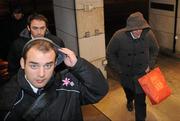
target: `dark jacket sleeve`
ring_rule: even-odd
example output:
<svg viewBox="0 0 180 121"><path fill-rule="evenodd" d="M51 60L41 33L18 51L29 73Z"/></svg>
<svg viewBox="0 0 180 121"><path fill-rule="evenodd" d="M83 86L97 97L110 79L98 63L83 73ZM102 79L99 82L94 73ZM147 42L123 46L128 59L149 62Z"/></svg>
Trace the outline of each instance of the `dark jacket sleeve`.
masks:
<svg viewBox="0 0 180 121"><path fill-rule="evenodd" d="M80 58L78 58L78 60L76 64L72 69L72 73L79 79L80 83L79 87L80 87L81 96L81 100L82 104L96 103L97 102L101 99L107 94L108 90L108 85L107 81L100 70L93 65L89 63L89 62L84 59Z"/></svg>
<svg viewBox="0 0 180 121"><path fill-rule="evenodd" d="M17 73L17 72L20 67L20 61L22 48L20 47L22 46L20 42L22 41L20 39L16 39L18 40L15 40L11 47L9 52L8 55L8 70L9 76L10 78Z"/></svg>
<svg viewBox="0 0 180 121"><path fill-rule="evenodd" d="M0 120L3 121L5 117L10 110L10 108L11 110L14 102L15 102L17 94L18 91L19 93L20 88L16 88L18 87L18 85L14 79L16 78L14 75L14 78L6 83L6 84L0 87L0 99L1 97L0 102Z"/></svg>
<svg viewBox="0 0 180 121"><path fill-rule="evenodd" d="M150 69L153 69L155 65L155 61L156 62L159 51L159 46L156 38L155 37L154 33L150 30L148 35L150 36L146 37L149 39L149 52L150 56L149 61L149 65Z"/></svg>
<svg viewBox="0 0 180 121"><path fill-rule="evenodd" d="M118 57L117 52L120 51L119 44L121 40L120 37L119 32L116 32L111 39L107 47L106 56L108 62L108 66L114 71L119 74L123 72L122 71L120 65L118 61Z"/></svg>

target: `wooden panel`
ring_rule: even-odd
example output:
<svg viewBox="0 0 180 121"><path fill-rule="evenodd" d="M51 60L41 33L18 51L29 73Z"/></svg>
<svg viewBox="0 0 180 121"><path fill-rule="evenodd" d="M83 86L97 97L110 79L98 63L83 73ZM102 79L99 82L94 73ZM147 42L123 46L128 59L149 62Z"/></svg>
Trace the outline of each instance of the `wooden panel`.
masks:
<svg viewBox="0 0 180 121"><path fill-rule="evenodd" d="M93 8L93 9L89 11L79 10L76 11L77 19L77 26L78 34L78 38L82 38L88 36L96 36L98 34L103 34L104 32L104 12L102 7L98 8ZM89 35L86 35L86 33L89 33Z"/></svg>
<svg viewBox="0 0 180 121"><path fill-rule="evenodd" d="M90 61L96 60L100 58L105 57L105 47L104 34L101 34L97 36L93 36L86 38L79 39L79 50L80 56Z"/></svg>

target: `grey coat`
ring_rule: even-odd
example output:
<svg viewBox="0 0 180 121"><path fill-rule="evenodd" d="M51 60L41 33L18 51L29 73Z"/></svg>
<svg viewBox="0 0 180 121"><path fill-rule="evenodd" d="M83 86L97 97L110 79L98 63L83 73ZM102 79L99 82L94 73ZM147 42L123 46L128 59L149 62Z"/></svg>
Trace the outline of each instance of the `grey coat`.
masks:
<svg viewBox="0 0 180 121"><path fill-rule="evenodd" d="M106 56L108 61L108 66L110 66L113 70L119 74L120 78L119 80L123 87L125 87L135 91L137 93L142 93L143 91L140 85L139 86L138 78L139 78L145 74L147 73L145 71L148 67L149 66L151 70L154 67L157 56L158 56L159 48L157 41L154 35L149 26L141 14L139 14L134 16L130 16L127 20L127 25L125 28L121 29L116 32L115 33L108 44ZM131 31L137 29L142 29L143 31L140 38L138 39L133 39L130 33L130 31Z"/></svg>

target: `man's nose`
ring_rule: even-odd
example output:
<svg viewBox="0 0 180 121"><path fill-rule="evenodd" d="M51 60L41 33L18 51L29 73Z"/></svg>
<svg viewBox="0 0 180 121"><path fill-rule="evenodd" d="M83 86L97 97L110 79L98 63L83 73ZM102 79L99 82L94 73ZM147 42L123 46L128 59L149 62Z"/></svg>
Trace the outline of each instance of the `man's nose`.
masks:
<svg viewBox="0 0 180 121"><path fill-rule="evenodd" d="M39 75L40 77L44 77L45 75L45 70L42 66L39 70Z"/></svg>
<svg viewBox="0 0 180 121"><path fill-rule="evenodd" d="M38 34L41 34L41 31L43 30L39 29L37 30Z"/></svg>

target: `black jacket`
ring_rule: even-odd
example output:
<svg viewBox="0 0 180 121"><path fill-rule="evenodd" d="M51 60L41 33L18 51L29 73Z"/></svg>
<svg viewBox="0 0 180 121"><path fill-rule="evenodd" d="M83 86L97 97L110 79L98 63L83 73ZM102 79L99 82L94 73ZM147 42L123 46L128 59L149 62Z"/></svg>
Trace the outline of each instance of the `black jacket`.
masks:
<svg viewBox="0 0 180 121"><path fill-rule="evenodd" d="M23 15L24 16L20 19L18 20L14 18L16 17L12 16L11 23L12 38L12 41L10 42L12 42L18 38L21 32L27 25L26 26L27 18L26 20L27 17Z"/></svg>
<svg viewBox="0 0 180 121"><path fill-rule="evenodd" d="M26 29L25 29L20 33L20 37L16 40L13 43L10 49L8 56L8 70L10 78L17 73L19 68L20 68L20 60L22 52L24 46L31 38L31 36L28 30ZM49 33L51 32L47 31L45 35L46 38L50 39L59 46L62 47L64 47L64 43L63 40L62 40L59 38ZM57 67L58 69L58 66Z"/></svg>
<svg viewBox="0 0 180 121"><path fill-rule="evenodd" d="M157 41L154 34L150 28L150 27L142 16L142 15L137 14L137 16L133 16L134 14L127 19L127 25L126 27L119 30L114 34L109 43L107 49L106 57L107 57L109 67L119 74L120 79L119 80L123 87L129 88L137 93L142 93L143 91L140 85L139 86L138 78L146 74L145 71L148 67L149 66L151 70L154 67L157 56L158 56L159 48ZM140 38L138 39L133 39L130 33L133 30L138 30L136 29L141 29L143 30Z"/></svg>
<svg viewBox="0 0 180 121"><path fill-rule="evenodd" d="M105 96L108 91L108 85L106 80L100 71L94 66L85 60L79 57L77 64L72 68L68 71L61 72L60 76L54 75L45 87L44 93L51 92L51 95L53 95L53 99L50 104L47 105L34 120L37 121L70 121L83 120L81 110L81 105L96 103ZM28 108L38 97L38 95L34 93L32 89L28 83L25 79L23 70L20 70L17 76L15 76L7 83L0 89L0 111L1 121L2 121L4 117L7 121L13 120L18 121L25 120L22 117ZM66 79L70 79L70 83L66 84L62 82Z"/></svg>

